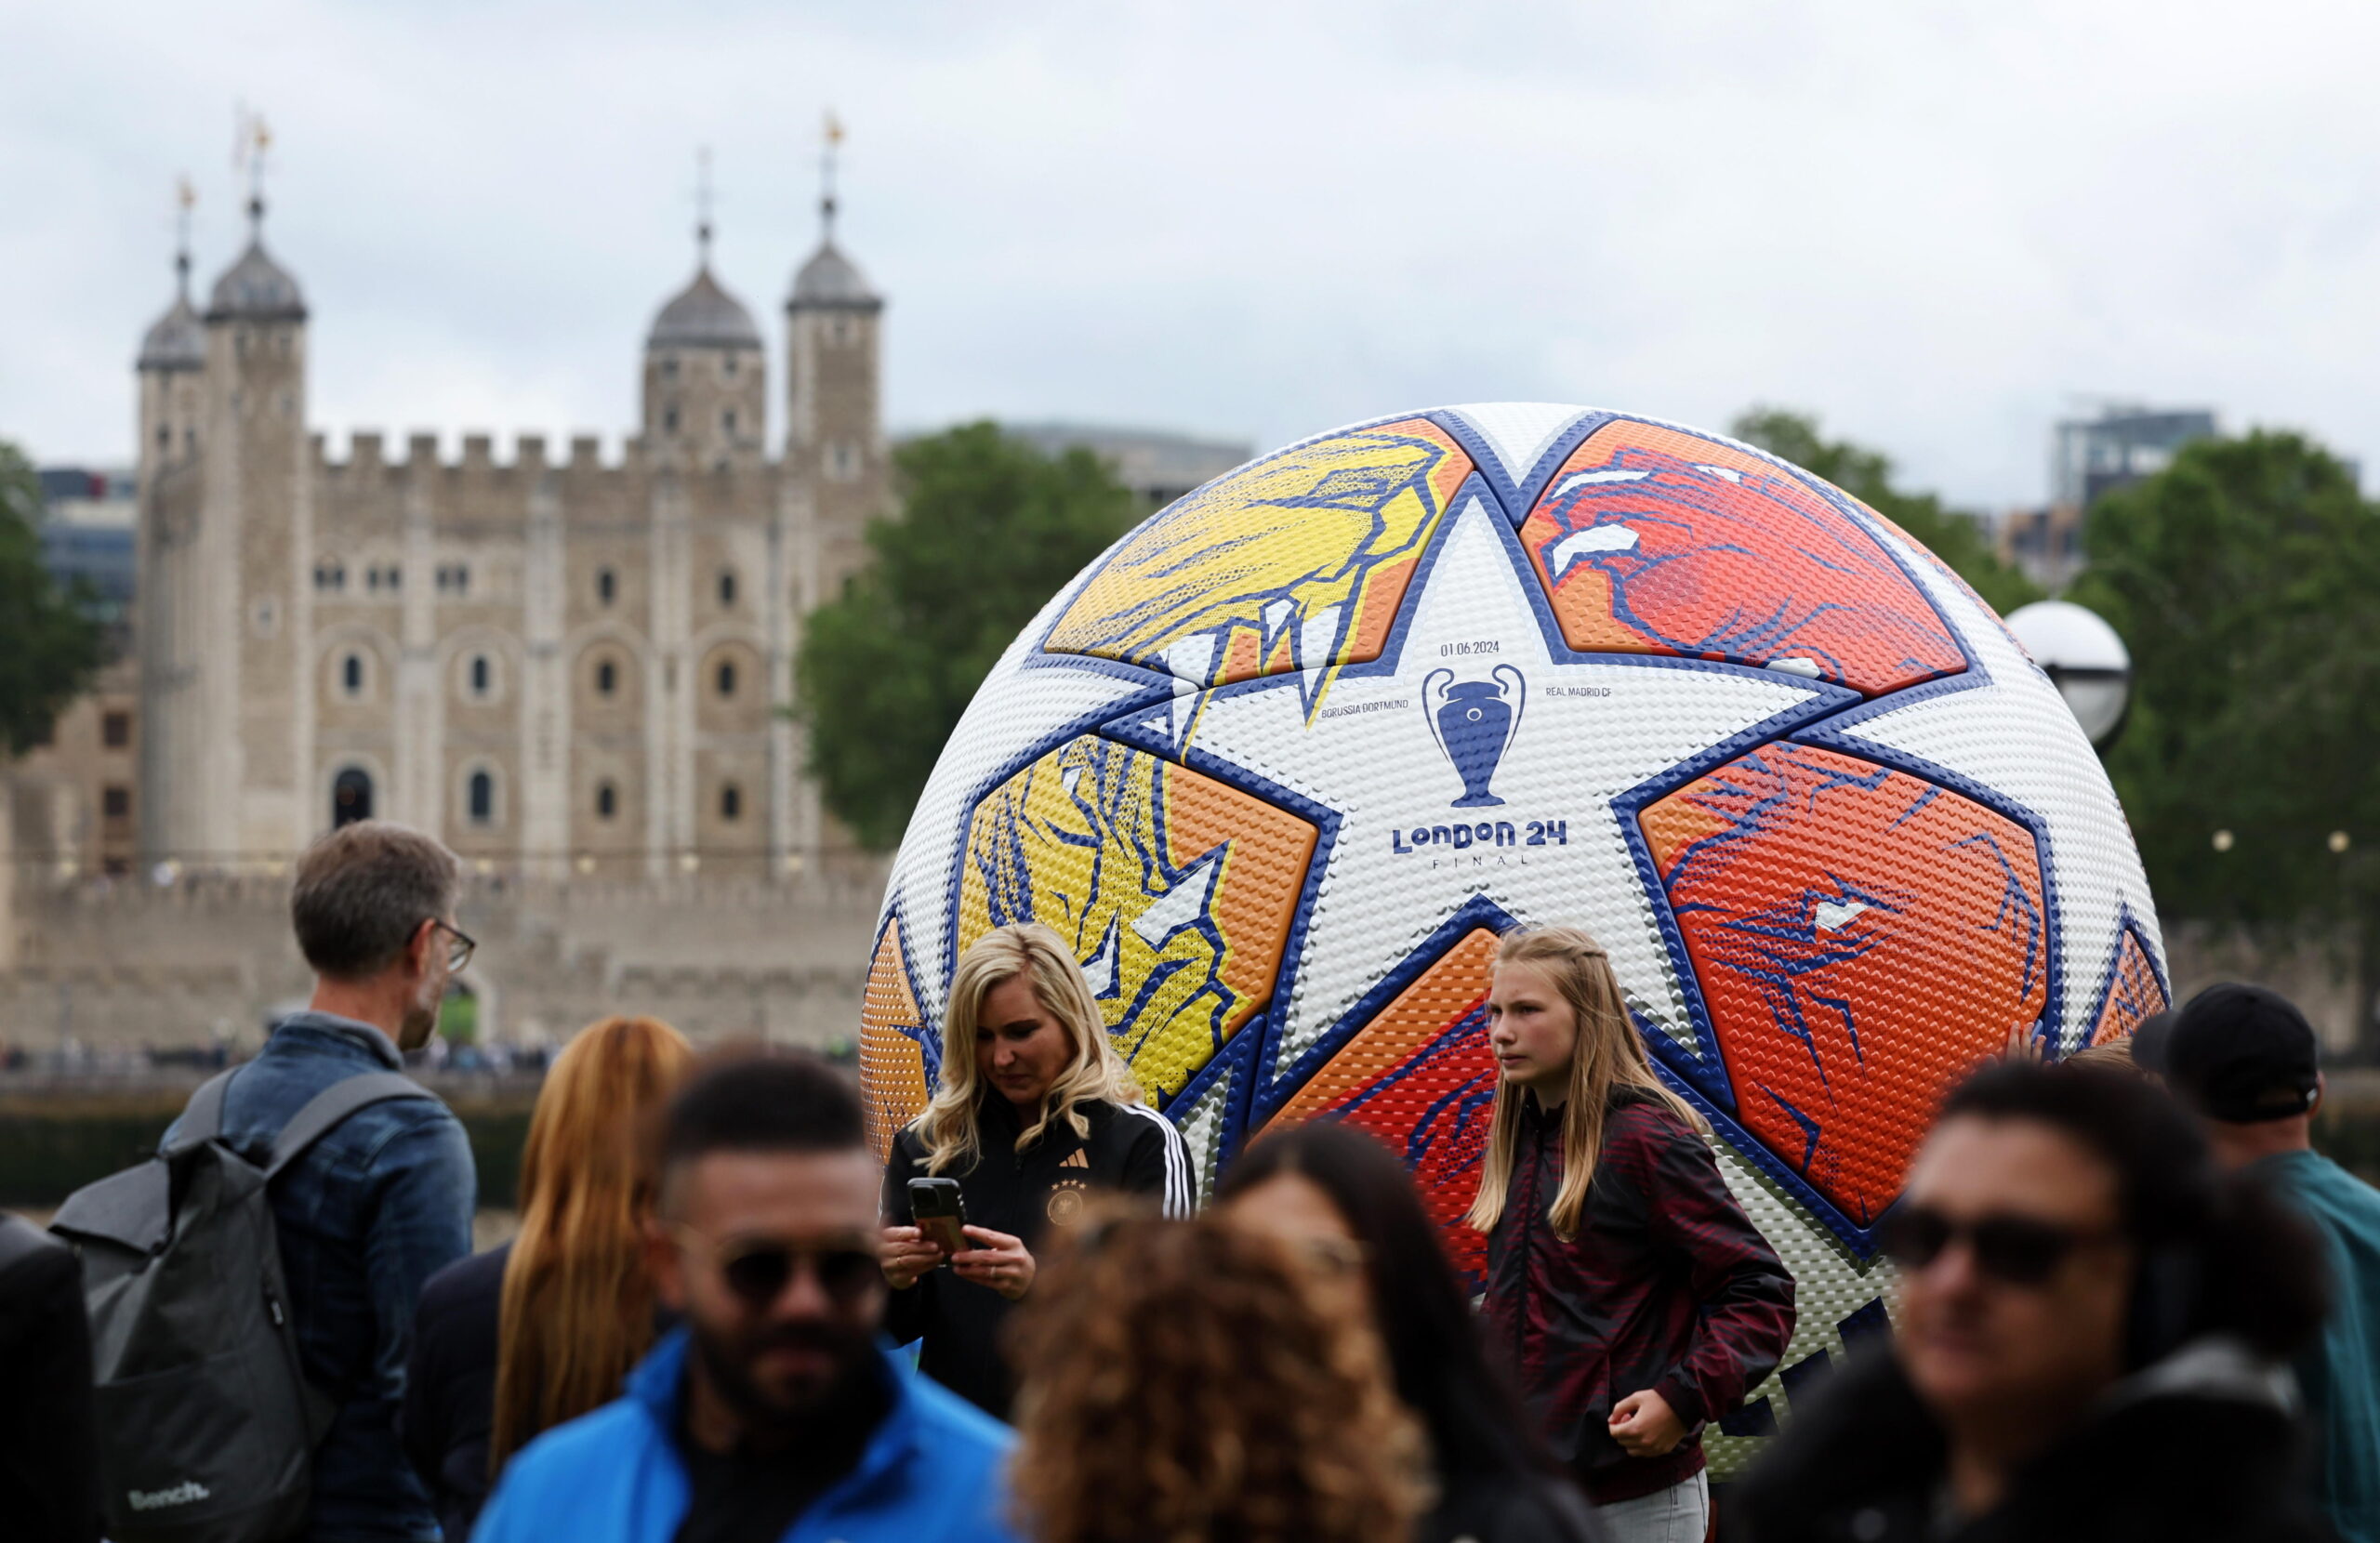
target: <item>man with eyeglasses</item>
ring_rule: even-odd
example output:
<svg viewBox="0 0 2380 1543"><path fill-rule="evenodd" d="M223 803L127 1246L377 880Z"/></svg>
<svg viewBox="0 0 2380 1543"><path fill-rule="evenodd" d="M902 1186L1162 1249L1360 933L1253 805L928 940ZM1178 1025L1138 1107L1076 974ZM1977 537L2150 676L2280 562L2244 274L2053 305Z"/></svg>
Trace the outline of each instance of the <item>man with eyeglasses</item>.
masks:
<svg viewBox="0 0 2380 1543"><path fill-rule="evenodd" d="M2303 1494L2303 1439L2280 1363L2316 1331L2324 1301L2313 1237L2268 1193L2219 1173L2193 1123L2142 1077L2122 1070L2008 1062L1981 1071L1951 1093L1878 1232L1897 1273L1892 1342L1861 1352L1819 1388L1796 1387L1788 1428L1719 1508L1722 1536L1741 1543L1923 1543L2313 1540L2328 1536Z"/></svg>
<svg viewBox="0 0 2380 1543"><path fill-rule="evenodd" d="M417 1298L428 1277L469 1252L477 1188L473 1160L461 1125L441 1101L420 1090L351 1112L274 1178L269 1193L307 1381L337 1405L327 1433L313 1451L306 1538L380 1543L436 1543L440 1533L430 1503L400 1444L396 1425ZM401 1070L403 1054L428 1045L448 982L469 963L473 944L455 923L461 872L456 857L435 838L389 821L352 822L319 838L299 857L291 896L292 928L316 979L309 1007L278 1022L263 1049L224 1085L221 1139L259 1156L315 1096L353 1076Z"/></svg>
<svg viewBox="0 0 2380 1543"><path fill-rule="evenodd" d="M569 1538L575 1543L769 1543L835 1539L854 1543L1011 1539L1004 1463L1012 1439L1007 1428L912 1369L878 1342L888 1291L879 1260L879 1165L866 1145L861 1104L846 1076L811 1054L786 1053L716 1059L691 1075L665 1119L647 1259L662 1302L683 1319L630 1374L622 1399L541 1435L509 1464L473 1536L480 1543Z"/></svg>

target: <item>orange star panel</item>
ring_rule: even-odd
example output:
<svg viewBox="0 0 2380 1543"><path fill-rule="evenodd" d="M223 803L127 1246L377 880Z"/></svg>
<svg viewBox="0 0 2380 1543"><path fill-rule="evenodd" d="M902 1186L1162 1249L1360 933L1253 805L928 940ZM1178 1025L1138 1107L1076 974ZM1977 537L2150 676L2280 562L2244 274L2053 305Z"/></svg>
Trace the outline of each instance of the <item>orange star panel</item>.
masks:
<svg viewBox="0 0 2380 1543"><path fill-rule="evenodd" d="M924 1110L928 1098L922 1045L917 1036L930 1032L911 991L902 950L899 920L893 919L883 928L865 986L861 1016L860 1073L863 1087L870 1091L866 1105L867 1138L879 1162L888 1158L896 1133Z"/></svg>
<svg viewBox="0 0 2380 1543"><path fill-rule="evenodd" d="M1991 810L1925 780L1827 750L1778 743L1724 765L1645 809L1640 822L1693 964L1744 1127L1858 1225L1869 1226L1898 1193L1906 1165L1941 1097L1964 1071L2003 1048L2012 1029L2034 1026L2046 1006L2048 948L2039 851L2029 832Z"/></svg>
<svg viewBox="0 0 2380 1543"><path fill-rule="evenodd" d="M1667 653L1757 666L1778 665L1873 695L1965 669L1965 657L1924 596L1871 535L1814 489L1770 463L1699 435L1618 420L1594 432L1567 458L1521 527L1521 538L1567 643L1580 651Z"/></svg>

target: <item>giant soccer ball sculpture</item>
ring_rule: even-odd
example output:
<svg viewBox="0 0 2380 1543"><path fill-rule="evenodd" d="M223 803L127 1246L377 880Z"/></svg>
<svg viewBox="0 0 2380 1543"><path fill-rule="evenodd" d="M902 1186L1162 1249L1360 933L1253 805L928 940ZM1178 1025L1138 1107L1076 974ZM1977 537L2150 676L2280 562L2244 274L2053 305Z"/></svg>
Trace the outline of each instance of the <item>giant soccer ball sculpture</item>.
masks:
<svg viewBox="0 0 2380 1543"><path fill-rule="evenodd" d="M1874 1229L1942 1092L2020 1030L2053 1056L2120 1035L2166 1001L2161 946L2143 874L2111 787L2062 698L1979 598L1911 537L1840 490L1742 443L1634 416L1539 403L1418 412L1331 431L1255 461L1182 499L1124 536L1049 604L995 666L941 756L892 868L866 987L860 1066L879 1153L935 1085L944 996L957 955L995 924L1038 919L1069 938L1144 1088L1185 1133L1205 1186L1267 1127L1319 1116L1352 1120L1406 1153L1461 1264L1476 1273L1484 1244L1459 1220L1473 1195L1494 1080L1482 1009L1497 934L1519 923L1578 922L1605 943L1658 1064L1712 1124L1726 1176L1799 1280L1800 1325L1781 1372L1723 1432L1762 1435L1805 1379L1884 1318Z"/></svg>

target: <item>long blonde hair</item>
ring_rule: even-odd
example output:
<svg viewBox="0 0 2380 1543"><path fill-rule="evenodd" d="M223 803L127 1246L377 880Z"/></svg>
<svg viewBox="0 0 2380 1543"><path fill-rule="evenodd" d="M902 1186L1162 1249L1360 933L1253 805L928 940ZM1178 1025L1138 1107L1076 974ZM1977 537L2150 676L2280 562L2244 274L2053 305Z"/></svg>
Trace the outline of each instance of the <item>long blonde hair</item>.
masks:
<svg viewBox="0 0 2380 1543"><path fill-rule="evenodd" d="M1574 927L1545 927L1511 931L1501 941L1495 968L1519 964L1541 970L1574 1012L1577 1033L1563 1114L1563 1177L1550 1211L1554 1231L1567 1238L1577 1233L1602 1145L1606 1113L1615 1088L1631 1088L1656 1099L1697 1130L1708 1136L1709 1123L1660 1081L1631 1019L1609 958L1590 934ZM1483 1233L1494 1227L1504 1210L1516 1150L1524 1088L1499 1081L1478 1190L1466 1220Z"/></svg>
<svg viewBox="0 0 2380 1543"><path fill-rule="evenodd" d="M963 954L954 972L943 1029L940 1088L914 1127L925 1146L927 1172L938 1175L954 1167L971 1170L980 1155L976 1038L983 1000L995 987L1020 975L1028 979L1038 1003L1063 1026L1073 1043L1074 1057L1053 1085L1038 1114L1015 1142L1019 1153L1038 1142L1053 1119L1063 1119L1078 1138L1088 1136L1090 1124L1078 1106L1097 1100L1123 1105L1142 1101L1142 1090L1113 1046L1095 998L1078 963L1058 932L1039 923L998 927L981 937Z"/></svg>
<svg viewBox="0 0 2380 1543"><path fill-rule="evenodd" d="M564 1048L548 1074L532 1116L521 1164L521 1223L502 1281L496 1375L490 1446L491 1475L538 1432L618 1397L621 1381L653 1339L654 1303L641 1259L641 1229L654 1199L647 1129L694 1059L691 1047L675 1029L650 1017L613 1017L588 1026Z"/></svg>

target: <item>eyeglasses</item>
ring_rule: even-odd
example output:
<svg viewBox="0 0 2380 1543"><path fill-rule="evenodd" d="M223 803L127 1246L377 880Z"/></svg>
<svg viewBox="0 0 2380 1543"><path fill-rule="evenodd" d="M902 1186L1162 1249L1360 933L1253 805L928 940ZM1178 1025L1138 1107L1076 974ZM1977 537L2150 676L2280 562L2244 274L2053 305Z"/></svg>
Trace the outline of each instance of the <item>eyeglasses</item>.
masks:
<svg viewBox="0 0 2380 1543"><path fill-rule="evenodd" d="M683 1245L707 1254L728 1289L748 1307L763 1310L778 1299L800 1269L809 1268L822 1291L837 1304L848 1306L862 1299L882 1278L879 1258L874 1249L860 1247L820 1247L765 1238L742 1238L720 1242L684 1224L670 1224Z"/></svg>
<svg viewBox="0 0 2380 1543"><path fill-rule="evenodd" d="M446 922L433 918L432 925L449 934L453 940L447 950L447 967L449 974L458 974L466 968L472 957L478 945L474 939Z"/></svg>
<svg viewBox="0 0 2380 1543"><path fill-rule="evenodd" d="M1964 1241L1981 1275L2008 1286L2036 1287L2047 1282L2078 1247L2109 1237L2113 1229L2081 1230L2016 1216L1996 1215L1961 1223L1928 1207L1903 1206L1884 1219L1881 1238L1884 1253L1904 1270L1918 1271L1931 1267L1954 1242Z"/></svg>
<svg viewBox="0 0 2380 1543"><path fill-rule="evenodd" d="M1300 1239L1299 1251L1305 1263L1320 1275L1338 1278L1360 1275L1368 1267L1369 1251L1363 1244L1347 1238L1318 1235Z"/></svg>

